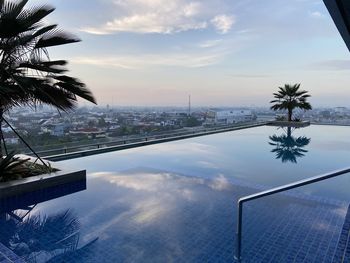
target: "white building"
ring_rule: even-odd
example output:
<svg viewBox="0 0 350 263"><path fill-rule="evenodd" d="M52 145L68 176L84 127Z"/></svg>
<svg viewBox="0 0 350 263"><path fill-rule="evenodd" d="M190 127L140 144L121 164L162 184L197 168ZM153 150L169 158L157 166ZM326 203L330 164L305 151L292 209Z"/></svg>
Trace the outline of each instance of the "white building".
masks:
<svg viewBox="0 0 350 263"><path fill-rule="evenodd" d="M53 126L51 130L51 135L55 136L60 137L65 135L65 131L66 127L64 124L57 124L53 125Z"/></svg>
<svg viewBox="0 0 350 263"><path fill-rule="evenodd" d="M232 124L236 123L252 121L252 120L256 119L256 117L251 110L210 110L207 115L206 123L211 124Z"/></svg>

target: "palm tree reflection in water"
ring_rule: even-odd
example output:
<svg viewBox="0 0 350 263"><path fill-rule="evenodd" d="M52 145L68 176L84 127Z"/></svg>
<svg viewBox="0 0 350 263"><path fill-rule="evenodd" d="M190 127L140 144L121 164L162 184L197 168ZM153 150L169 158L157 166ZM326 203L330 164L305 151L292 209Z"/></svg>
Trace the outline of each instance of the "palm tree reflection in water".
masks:
<svg viewBox="0 0 350 263"><path fill-rule="evenodd" d="M269 136L270 141L269 144L276 147L270 151L276 154L276 159L281 159L283 163L289 162L293 163L297 163L297 158L303 157L308 151L304 148L310 143L311 139L304 136L296 137L292 136L292 132L291 127L288 127L286 134Z"/></svg>
<svg viewBox="0 0 350 263"><path fill-rule="evenodd" d="M45 216L35 215L27 217L28 213L23 216L20 212L9 212L0 216L0 232L2 233L0 237L0 242L12 250L16 254L21 257L27 262L65 262L73 258L82 260L86 256L92 251L92 246L98 238L96 238L79 248L80 224L77 218L68 210L50 216Z"/></svg>

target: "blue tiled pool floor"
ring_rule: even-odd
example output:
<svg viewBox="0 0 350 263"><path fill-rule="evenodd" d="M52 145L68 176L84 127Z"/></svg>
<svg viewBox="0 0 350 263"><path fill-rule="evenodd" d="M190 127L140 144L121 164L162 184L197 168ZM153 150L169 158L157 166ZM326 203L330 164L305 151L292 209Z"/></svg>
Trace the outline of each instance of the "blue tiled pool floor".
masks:
<svg viewBox="0 0 350 263"><path fill-rule="evenodd" d="M343 226L339 240L333 261L336 262L350 262L350 206L349 206L345 220Z"/></svg>
<svg viewBox="0 0 350 263"><path fill-rule="evenodd" d="M0 244L0 263L24 263L26 262L14 253L8 248L6 247L1 243Z"/></svg>
<svg viewBox="0 0 350 263"><path fill-rule="evenodd" d="M233 262L235 245L236 203L239 197L258 191L246 185L231 182L221 174L211 180L201 178L184 176L162 171L149 171L145 169L118 173L95 173L89 175L87 190L37 204L21 223L8 213L0 219L0 242L27 262L182 262ZM243 247L243 262L336 262L340 258L345 258L349 245L342 240L348 240L350 216L348 212L348 204L325 199L310 198L305 195L287 194L266 198L246 204L244 208ZM18 216L24 212L14 211Z"/></svg>

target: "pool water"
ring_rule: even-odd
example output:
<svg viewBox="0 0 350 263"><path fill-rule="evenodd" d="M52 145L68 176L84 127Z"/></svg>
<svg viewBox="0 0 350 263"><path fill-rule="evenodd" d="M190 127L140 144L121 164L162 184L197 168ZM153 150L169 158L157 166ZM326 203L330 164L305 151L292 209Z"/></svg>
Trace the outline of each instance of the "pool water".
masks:
<svg viewBox="0 0 350 263"><path fill-rule="evenodd" d="M132 169L154 169L162 171L168 171L184 175L212 179L222 176L229 180L231 179L240 180L255 187L270 188L350 166L349 156L350 152L350 127L313 125L309 127L292 130L290 135L295 141L299 138L309 138L309 144L303 145L290 143L287 129L265 126L194 138L104 154L68 161L64 162L80 168L86 168L90 173L99 172L117 172ZM333 180L302 189L304 193L316 194L350 201L348 191L350 183L350 176L345 175ZM295 149L301 149L307 152L302 152L303 156L290 156L296 158L296 163L290 160L282 161L282 158L277 158L277 153L272 151L279 148L285 153L295 152ZM282 138L287 137L287 147L271 145L277 143L270 139L274 136Z"/></svg>
<svg viewBox="0 0 350 263"><path fill-rule="evenodd" d="M266 189L348 166L348 152L350 148L349 127L315 126L293 130L262 126L254 128L166 143L70 160L62 163L81 169L88 169L87 183L65 185L44 193L39 193L0 202L0 243L9 250L0 249L0 262L8 262L4 254L12 252L26 262L233 262L235 250L236 202L240 197ZM348 207L350 199L350 175L345 175L316 184L247 203L244 207L244 221L242 251L242 262L350 262L350 250L347 244L349 237L350 215Z"/></svg>

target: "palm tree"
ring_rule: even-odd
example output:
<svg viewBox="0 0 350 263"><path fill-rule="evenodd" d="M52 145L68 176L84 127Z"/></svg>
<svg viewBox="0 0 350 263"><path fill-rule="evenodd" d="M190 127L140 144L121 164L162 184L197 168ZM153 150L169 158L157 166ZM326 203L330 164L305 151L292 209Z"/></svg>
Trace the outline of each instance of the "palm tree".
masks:
<svg viewBox="0 0 350 263"><path fill-rule="evenodd" d="M48 50L49 46L50 47L79 42L81 40L70 34L68 34L57 28L57 25L44 25L42 20L56 9L46 5L35 7L26 8L27 0L0 0L0 139L3 138L1 128L4 113L13 107L18 106L29 106L33 108L41 104L47 104L53 106L59 110L66 111L73 109L77 104L77 96L94 103L96 103L92 94L85 86L82 82L75 78L65 75L67 61L63 60L50 60ZM1 143L0 145L0 157L2 153Z"/></svg>
<svg viewBox="0 0 350 263"><path fill-rule="evenodd" d="M312 108L311 104L307 101L307 98L312 97L308 94L308 91L303 90L299 90L300 86L300 84L296 84L292 85L288 84L285 84L284 87L279 87L279 89L277 93L273 93L275 100L270 101L270 103L274 103L275 104L271 106L271 109L275 110L287 110L288 112L288 121L292 120L293 109L299 108L306 111L307 110L311 110Z"/></svg>

